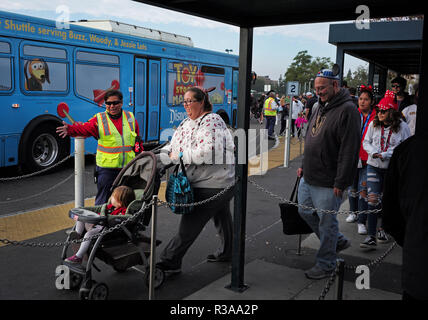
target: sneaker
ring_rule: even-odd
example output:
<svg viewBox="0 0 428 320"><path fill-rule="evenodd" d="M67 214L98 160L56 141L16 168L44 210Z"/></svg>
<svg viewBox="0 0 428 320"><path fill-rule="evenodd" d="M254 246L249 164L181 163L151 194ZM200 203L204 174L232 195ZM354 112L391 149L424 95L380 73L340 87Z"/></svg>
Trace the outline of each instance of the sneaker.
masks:
<svg viewBox="0 0 428 320"><path fill-rule="evenodd" d="M315 265L314 267L306 271L305 272L305 276L310 279L320 280L331 276L331 275L334 271L335 270L327 271L326 271L320 268L319 266Z"/></svg>
<svg viewBox="0 0 428 320"><path fill-rule="evenodd" d="M81 264L82 262L82 258L80 258L76 255L74 255L70 257L65 259L65 261L73 264Z"/></svg>
<svg viewBox="0 0 428 320"><path fill-rule="evenodd" d="M362 235L366 235L367 234L367 230L365 224L360 224L359 222L358 227L358 234Z"/></svg>
<svg viewBox="0 0 428 320"><path fill-rule="evenodd" d="M383 229L379 229L377 232L377 241L380 243L386 243L390 240L389 239Z"/></svg>
<svg viewBox="0 0 428 320"><path fill-rule="evenodd" d="M164 263L163 261L156 264L156 267L163 271L167 274L177 274L181 273L181 269L180 267L176 268L174 268L169 265L165 262Z"/></svg>
<svg viewBox="0 0 428 320"><path fill-rule="evenodd" d="M338 253L344 250L345 250L351 246L351 242L350 240L346 240L339 244L338 242L336 249L336 253Z"/></svg>
<svg viewBox="0 0 428 320"><path fill-rule="evenodd" d="M357 221L357 215L352 213L351 214L350 213L346 219L346 222L351 223L353 223Z"/></svg>
<svg viewBox="0 0 428 320"><path fill-rule="evenodd" d="M363 241L365 242L360 243L360 248L368 249L372 250L375 250L377 246L376 238L373 236L369 236Z"/></svg>
<svg viewBox="0 0 428 320"><path fill-rule="evenodd" d="M207 256L207 261L210 262L229 262L231 261L231 257L220 256L212 254L211 254Z"/></svg>

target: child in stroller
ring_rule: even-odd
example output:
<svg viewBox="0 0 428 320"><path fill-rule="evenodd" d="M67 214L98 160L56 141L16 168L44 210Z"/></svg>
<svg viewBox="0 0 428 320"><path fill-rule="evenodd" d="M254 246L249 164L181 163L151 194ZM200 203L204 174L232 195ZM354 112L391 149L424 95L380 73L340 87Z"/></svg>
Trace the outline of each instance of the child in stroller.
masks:
<svg viewBox="0 0 428 320"><path fill-rule="evenodd" d="M126 215L107 215L105 211L110 204L94 207L75 208L69 211L70 218L76 217L77 222L92 224L100 230L90 238L83 230L82 239L76 241L75 237L78 232L71 232L68 236L66 243L63 249L61 258L63 262L69 269L70 289L79 289L79 298L84 299L106 299L108 295L108 286L103 283L96 283L92 277L92 266L98 271L102 271L93 263L96 258L111 266L116 272L123 272L132 267L142 264L145 274L145 283L149 284L149 270L150 266L149 259L151 252L151 245L157 246L162 242L157 240L152 244L152 239L144 233L150 222L152 210L150 203L153 195L157 195L160 185L159 162L156 155L152 152L142 152L123 168L113 183L112 189L121 186L125 186L131 189L135 195L135 199L127 206ZM66 257L71 255L68 253L70 246L73 250L74 242L83 244L88 243L88 256L86 264L75 263L67 261ZM158 288L164 281L165 275L163 271L157 268L154 271L154 288ZM110 203L114 206L126 205L125 200L120 200L120 204Z"/></svg>
<svg viewBox="0 0 428 320"><path fill-rule="evenodd" d="M108 204L95 207L91 210L103 216L113 215L122 215L128 217L132 215L126 213L127 208L131 202L135 200L135 194L133 190L126 186L119 186L113 191ZM103 227L102 225L95 225L78 221L78 217L76 214L73 219L76 220L76 224L74 234L70 238L80 239L85 229L87 231L85 235L88 239L89 238L102 231ZM83 241L77 253L65 260L66 262L80 264L84 255L90 247L90 241Z"/></svg>

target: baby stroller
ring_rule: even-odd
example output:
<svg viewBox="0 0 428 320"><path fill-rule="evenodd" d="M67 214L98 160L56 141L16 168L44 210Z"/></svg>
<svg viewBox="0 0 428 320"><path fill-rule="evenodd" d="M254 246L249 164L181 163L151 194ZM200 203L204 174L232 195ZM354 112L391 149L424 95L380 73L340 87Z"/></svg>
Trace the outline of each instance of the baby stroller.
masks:
<svg viewBox="0 0 428 320"><path fill-rule="evenodd" d="M130 187L134 190L136 198L128 207L126 213L134 216L132 220L125 216L108 216L104 215L107 204L101 206L78 208L70 210L69 214L71 218L77 216L78 221L103 226L102 231L92 240L89 248L86 266L67 263L64 259L68 256L66 251L77 251L74 245L64 245L62 253L63 264L69 268L70 290L79 288L79 299L106 300L108 295L108 286L103 283L96 283L92 278L92 266L98 271L102 271L93 263L96 258L111 266L116 272L123 272L136 265L142 265L145 270L145 283L149 285L149 262L151 238L143 234L150 222L152 211L150 204L153 195L157 195L160 187L160 179L157 156L152 152L142 152L131 161L127 166L122 169L113 184L112 188L123 185ZM155 275L154 288L160 287L165 279L165 275L163 271L157 268L153 271ZM103 232L125 221L129 220L125 224L110 232L103 234ZM71 241L72 233L67 237L67 241ZM162 241L156 241L157 247Z"/></svg>

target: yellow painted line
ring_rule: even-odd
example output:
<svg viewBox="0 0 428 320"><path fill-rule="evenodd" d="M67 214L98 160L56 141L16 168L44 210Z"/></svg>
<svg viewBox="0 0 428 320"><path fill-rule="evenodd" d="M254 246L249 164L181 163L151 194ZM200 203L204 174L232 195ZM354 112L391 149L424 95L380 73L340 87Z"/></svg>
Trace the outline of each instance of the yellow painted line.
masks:
<svg viewBox="0 0 428 320"><path fill-rule="evenodd" d="M70 209L74 208L74 201L68 203L40 209L6 217L0 217L0 238L18 241L23 241L70 228L74 225L74 221L67 216ZM278 147L269 151L267 155L269 161L268 162L267 170L278 167L283 165L284 161L284 138L281 137ZM292 144L290 144L290 161L300 155L300 146L298 140L294 139ZM163 182L158 193L160 200L165 201L165 195L166 183ZM94 198L85 199L85 206L94 206ZM249 173L251 168L249 163ZM0 243L0 247L5 245Z"/></svg>

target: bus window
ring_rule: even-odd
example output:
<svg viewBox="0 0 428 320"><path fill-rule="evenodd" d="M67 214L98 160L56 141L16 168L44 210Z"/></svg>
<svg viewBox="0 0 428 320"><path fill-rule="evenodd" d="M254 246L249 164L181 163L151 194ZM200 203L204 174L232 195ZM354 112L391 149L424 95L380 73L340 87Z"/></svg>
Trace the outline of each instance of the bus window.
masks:
<svg viewBox="0 0 428 320"><path fill-rule="evenodd" d="M215 87L215 90L209 92L209 97L210 101L213 105L216 104L223 104L224 100L224 76L219 76L215 75L205 74L204 76L204 80L203 87L206 88Z"/></svg>
<svg viewBox="0 0 428 320"><path fill-rule="evenodd" d="M78 51L76 55L77 60L82 61L95 62L99 63L103 63L118 64L119 62L119 57L117 56L105 54L101 54L89 52Z"/></svg>
<svg viewBox="0 0 428 320"><path fill-rule="evenodd" d="M68 80L67 71L67 63L61 63L46 61L41 58L37 58L29 60L24 60L24 68L23 72L25 81L25 91L43 91L62 92L66 92L68 87L67 78Z"/></svg>
<svg viewBox="0 0 428 320"><path fill-rule="evenodd" d="M6 58L0 57L0 91L7 91L11 90L12 86L11 73L11 58Z"/></svg>
<svg viewBox="0 0 428 320"><path fill-rule="evenodd" d="M0 91L8 91L12 89L12 80L11 57L5 56L0 56ZM0 42L0 53L10 54L11 53L10 44L6 42Z"/></svg>
<svg viewBox="0 0 428 320"><path fill-rule="evenodd" d="M10 44L6 42L0 42L0 53L10 53Z"/></svg>
<svg viewBox="0 0 428 320"><path fill-rule="evenodd" d="M119 81L119 67L107 66L96 65L82 64L76 63L75 75L76 79L76 88L77 94L81 96L89 99L94 102L102 104L103 100L103 97L99 97L102 92L112 87L112 83L114 80Z"/></svg>
<svg viewBox="0 0 428 320"><path fill-rule="evenodd" d="M104 102L104 95L105 91L111 88L119 89L120 85L119 81L120 77L119 58L117 55L103 54L92 52L88 52L79 50L76 54L75 76L76 82L76 90L77 94L90 100L100 105Z"/></svg>
<svg viewBox="0 0 428 320"><path fill-rule="evenodd" d="M67 58L66 54L66 50L62 49L55 48L45 47L30 45L24 45L23 50L23 54L27 56L32 56L54 58L62 59L66 59Z"/></svg>

